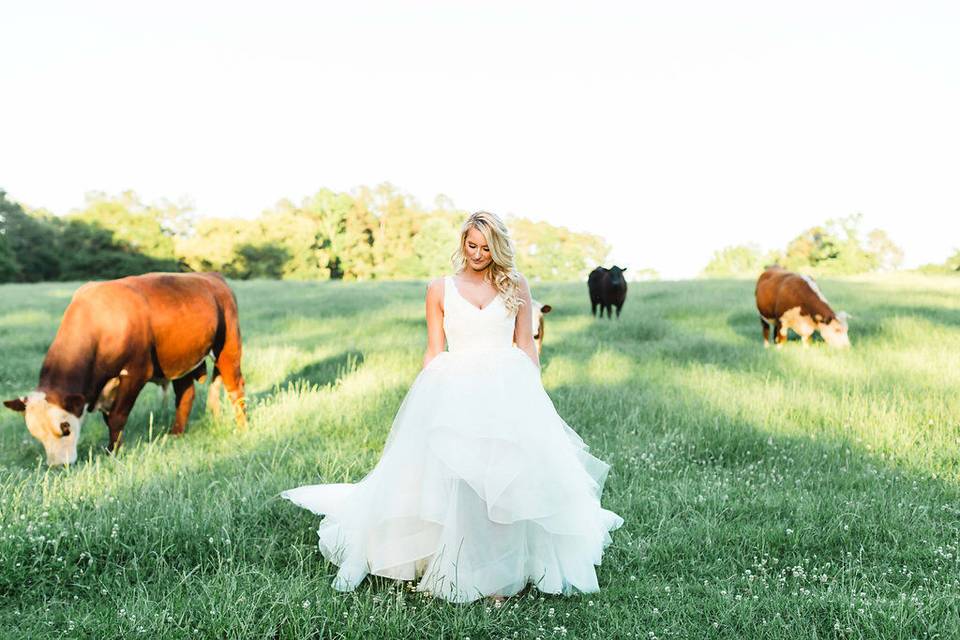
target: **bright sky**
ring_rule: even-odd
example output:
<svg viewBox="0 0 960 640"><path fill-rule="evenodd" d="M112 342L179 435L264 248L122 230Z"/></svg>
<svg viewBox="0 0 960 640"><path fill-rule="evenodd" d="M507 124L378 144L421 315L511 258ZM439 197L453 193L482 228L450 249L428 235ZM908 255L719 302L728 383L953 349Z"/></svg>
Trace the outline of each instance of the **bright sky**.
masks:
<svg viewBox="0 0 960 640"><path fill-rule="evenodd" d="M338 190L390 181L428 205L441 192L462 208L521 215L604 235L614 247L613 259L636 270L652 266L665 277L695 276L716 248L747 242L780 248L801 230L829 218L863 212L866 229L882 227L906 250L906 266L945 260L960 241L960 3L904 2L492 2L50 2L11 2L1 11L0 66L0 186L15 200L63 213L82 204L85 192L135 190L147 200L190 198L201 215L253 216L285 196L296 201L324 186Z"/></svg>

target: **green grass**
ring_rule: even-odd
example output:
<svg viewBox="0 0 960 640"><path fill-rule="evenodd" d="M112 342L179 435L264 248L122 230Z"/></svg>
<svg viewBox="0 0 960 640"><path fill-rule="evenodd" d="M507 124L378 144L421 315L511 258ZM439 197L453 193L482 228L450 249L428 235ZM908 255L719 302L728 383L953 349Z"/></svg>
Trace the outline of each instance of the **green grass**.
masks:
<svg viewBox="0 0 960 640"><path fill-rule="evenodd" d="M89 418L82 433L79 463L69 469L46 469L41 446L30 437L20 417L8 411L0 415L0 638L324 638L887 638L960 637L960 279L897 275L822 282L822 288L835 305L854 314L851 351L832 351L819 342L806 351L794 340L781 350L764 350L749 281L716 281L633 284L620 321L590 318L585 284L538 285L533 293L556 308L548 317L543 380L560 413L612 467L603 503L626 518L599 570L601 593L567 598L527 593L496 609L487 602L461 606L431 600L383 579L366 580L354 593L338 594L328 586L336 571L315 550L317 518L277 497L281 490L309 482L358 480L375 464L401 398L418 371L424 343L422 283L235 283L241 309L251 421L246 433L206 415L200 398L183 438L164 435L174 415L153 386L141 395L117 458L104 453L108 433L99 417ZM0 286L0 398L30 390L74 284Z"/></svg>

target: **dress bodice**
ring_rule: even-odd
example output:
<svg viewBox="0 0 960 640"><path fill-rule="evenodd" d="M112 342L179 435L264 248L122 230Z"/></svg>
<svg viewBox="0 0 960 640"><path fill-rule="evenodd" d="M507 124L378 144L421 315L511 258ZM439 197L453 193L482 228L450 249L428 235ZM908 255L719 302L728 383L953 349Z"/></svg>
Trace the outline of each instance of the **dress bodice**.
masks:
<svg viewBox="0 0 960 640"><path fill-rule="evenodd" d="M516 314L508 312L499 294L481 310L462 296L458 290L452 276L444 277L443 326L449 351L482 350L487 349L508 348L512 346Z"/></svg>

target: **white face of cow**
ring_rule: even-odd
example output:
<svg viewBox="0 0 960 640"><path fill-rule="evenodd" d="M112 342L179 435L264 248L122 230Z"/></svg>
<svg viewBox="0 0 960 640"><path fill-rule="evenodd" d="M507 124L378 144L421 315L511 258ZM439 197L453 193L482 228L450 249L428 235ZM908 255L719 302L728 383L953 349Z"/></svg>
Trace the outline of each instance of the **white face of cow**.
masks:
<svg viewBox="0 0 960 640"><path fill-rule="evenodd" d="M532 298L531 328L531 336L533 337L535 347L539 353L540 347L539 332L540 334L544 314L549 313L552 308L550 305L545 305Z"/></svg>
<svg viewBox="0 0 960 640"><path fill-rule="evenodd" d="M48 465L69 465L77 460L77 445L84 416L79 417L46 400L46 394L34 391L25 398L25 419L29 432L43 445L46 452Z"/></svg>
<svg viewBox="0 0 960 640"><path fill-rule="evenodd" d="M818 329L823 340L831 347L844 348L850 347L850 342L848 334L848 326L846 320L847 314L841 312L828 323L818 323Z"/></svg>
<svg viewBox="0 0 960 640"><path fill-rule="evenodd" d="M531 318L531 334L535 339L539 331L539 324L543 316L541 309L541 304L534 300L533 299Z"/></svg>

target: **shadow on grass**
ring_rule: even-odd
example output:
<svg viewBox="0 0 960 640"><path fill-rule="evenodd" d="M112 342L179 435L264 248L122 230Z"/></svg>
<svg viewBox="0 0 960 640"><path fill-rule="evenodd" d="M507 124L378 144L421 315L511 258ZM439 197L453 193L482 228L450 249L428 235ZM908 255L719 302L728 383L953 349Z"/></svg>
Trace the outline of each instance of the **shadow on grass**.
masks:
<svg viewBox="0 0 960 640"><path fill-rule="evenodd" d="M883 560L872 567L878 579L888 566L914 565L927 547L916 539L913 508L894 508L885 500L875 500L887 483L896 481L904 492L921 491L945 502L960 500L960 490L954 483L932 478L925 470L883 461L841 433L816 438L780 433L722 408L681 374L661 377L651 370L628 391L618 386L583 383L558 386L550 391L560 411L599 456L613 465L604 501L606 507L630 516L623 532L635 540L657 539L638 563L634 554L624 552L615 534L613 566L623 573L656 573L663 579L695 583L717 573L718 563L731 575L743 571L745 549L759 556L763 552L786 560L813 557L842 561L847 551L875 554ZM952 530L953 515L933 508L925 513L923 525L928 532ZM857 525L847 530L837 525L837 514L849 512L856 503ZM910 578L889 579L901 589L910 587ZM801 536L791 536L788 530L804 522ZM624 393L630 393L634 411L624 408ZM768 487L756 487L766 473L771 480ZM724 486L722 500L716 499L716 486ZM562 406L576 407L576 415L566 414ZM589 410L583 410L584 398L589 398Z"/></svg>
<svg viewBox="0 0 960 640"><path fill-rule="evenodd" d="M335 385L343 378L361 368L365 360L363 352L356 350L346 350L335 355L313 362L290 374L282 381L262 391L246 393L248 412L288 387L320 388ZM175 417L174 395L171 387L165 394L159 385L148 384L140 394L123 434L123 446L128 449L157 440L168 433ZM226 421L234 425L234 413L227 394L221 390L221 415L217 418L207 411L207 394L209 387L208 383L195 383L196 397L183 437L188 437L193 430L209 428L209 420ZM86 461L91 453L95 456L106 451L107 439L107 428L100 414L88 414L84 427L85 431L78 450L78 462ZM207 370L212 370L213 365L210 361Z"/></svg>
<svg viewBox="0 0 960 640"><path fill-rule="evenodd" d="M683 376L685 365L705 361L735 370L747 347L703 338L691 346L645 345L650 349L674 350L675 371L640 370L629 386L581 382L550 388L561 414L613 468L603 504L627 517L625 528L616 534L599 573L604 596L613 607L637 607L626 576L633 573L697 590L707 580L743 574L751 555L769 554L792 566L814 557L853 567L851 557L866 556L865 575L843 574L843 585L808 586L829 598L820 604L781 608L784 617L795 622L801 635L832 635L832 621L849 607L850 595L861 577L875 580L886 597L913 590L917 585L898 573L882 578L875 576L889 567L912 567L929 560L929 548L953 530L954 514L938 509L901 508L877 498L879 484L903 469L883 463L837 435L834 439L814 441L803 437L779 434L726 409ZM249 542L239 560L247 571L270 567L295 577L310 575L324 582L317 596L332 597L327 584L335 569L316 555L296 564L315 544L316 517L274 497L285 482L310 483L309 466L323 464L325 449L345 442L361 461L371 459L364 438L346 433L330 420L290 432L252 433L232 447L206 449L210 454L153 474L148 482L115 492L121 505L150 504L143 496L167 495L170 486L188 488L200 514L183 513L164 525L164 535L139 540L120 527L120 540L111 540L108 532L87 546L99 562L90 574L71 578L71 582L91 591L105 579L136 588L143 577L121 569L143 559L146 547L200 586L225 570L214 561L217 550L205 544L207 531L222 525L232 538ZM597 348L617 349L612 340L628 336L643 322L635 315L621 326L600 330L591 323L546 345L547 353L585 363ZM16 596L38 603L63 596L63 568L47 562L17 587ZM310 364L286 379L330 383L350 362L351 350ZM955 485L916 474L923 489L944 503L956 504L960 496ZM384 595L388 582L369 579L354 597L366 599ZM355 423L382 418L378 409L359 404ZM203 520L207 504L220 500L229 505L229 519L210 508L210 521ZM756 488L753 469L761 469L772 478L770 486ZM225 489L235 482L249 488L244 501ZM703 600L705 609L718 608L712 591ZM946 533L921 542L917 531ZM660 467L639 456L653 450ZM758 344L754 363L768 360ZM707 613L696 625L707 629ZM375 427L380 438L389 424ZM438 602L438 609L461 610ZM270 612L282 626L281 613ZM342 458L330 464L351 464Z"/></svg>
<svg viewBox="0 0 960 640"><path fill-rule="evenodd" d="M422 290L425 284L414 281L380 282L365 286L362 296L357 294L354 283L339 281L328 281L320 282L306 281L298 282L284 281L280 287L276 281L230 281L237 295L242 323L279 322L300 318L311 320L324 319L340 320L362 318L377 314L392 306L409 304L414 291ZM269 298L270 305L263 305L261 300Z"/></svg>
<svg viewBox="0 0 960 640"><path fill-rule="evenodd" d="M287 376L278 386L282 388L290 384L306 384L311 386L322 387L335 384L345 376L359 369L364 364L364 353L358 350L347 350L335 355L311 363L305 366L298 371Z"/></svg>
<svg viewBox="0 0 960 640"><path fill-rule="evenodd" d="M956 329L960 329L960 309L949 309L926 306L904 305L893 304L885 309L890 315L898 316L917 317L921 318L933 324L939 325L946 328Z"/></svg>

